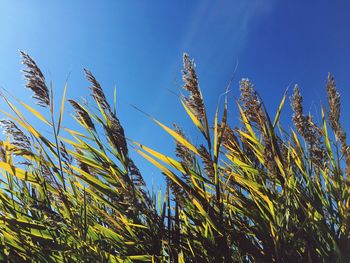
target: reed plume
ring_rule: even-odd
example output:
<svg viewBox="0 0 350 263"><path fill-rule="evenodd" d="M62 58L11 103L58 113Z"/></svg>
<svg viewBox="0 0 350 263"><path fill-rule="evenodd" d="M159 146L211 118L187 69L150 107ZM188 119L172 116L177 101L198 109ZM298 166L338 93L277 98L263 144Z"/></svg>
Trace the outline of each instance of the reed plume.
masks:
<svg viewBox="0 0 350 263"><path fill-rule="evenodd" d="M332 75L328 75L327 88L329 107L328 120L336 136L329 136L324 121L322 131L309 115L304 114L301 94L297 85L292 94L293 121L297 130L290 132L278 121L286 96L282 100L273 122L250 80L244 79L238 83L241 93L239 116L231 117L225 100L221 121L218 112L209 125L193 62L186 53L184 59L184 88L190 95L181 101L199 136L194 145L177 125L172 129L152 117L176 142L175 154L179 162L156 150L131 141L138 153L156 166L165 177L167 190L148 193L142 171L130 157L125 132L118 117L111 110L102 88L90 71L85 70L96 108L68 100L74 109L76 119L83 127L67 129L61 124L64 102L61 107L59 126L65 131L60 133L55 128L53 115L56 111L49 100L40 101L45 106L50 105L52 122L30 107L22 108L49 125L43 130L26 118L28 112L21 112L13 102L5 100L14 113L4 113L11 119L0 121L9 139L0 141L0 262L9 262L163 262L324 262L343 261L350 257L349 231L350 227L350 159L344 130L340 123L340 98ZM34 96L46 97L36 82L45 82L41 72L30 58L22 55L27 59L29 87L37 90ZM243 127L231 129L229 120L248 119ZM52 130L48 135L46 128L51 126ZM347 177L343 175L347 164Z"/></svg>
<svg viewBox="0 0 350 263"><path fill-rule="evenodd" d="M322 142L322 130L312 121L312 117L310 114L306 116L303 113L303 107L302 103L303 99L298 86L295 85L293 93L291 100L291 103L294 113L292 118L293 122L301 136L308 142L308 147L310 154L311 159L316 166L321 167L325 165L326 154Z"/></svg>
<svg viewBox="0 0 350 263"><path fill-rule="evenodd" d="M61 141L60 144L60 151L63 161L66 165L67 167L71 165L73 161L73 158L68 152L65 144Z"/></svg>
<svg viewBox="0 0 350 263"><path fill-rule="evenodd" d="M212 159L209 152L208 152L207 148L202 145L200 145L199 149L199 153L201 157L203 163L204 169L204 171L208 178L214 179L214 168Z"/></svg>
<svg viewBox="0 0 350 263"><path fill-rule="evenodd" d="M12 144L16 146L22 150L28 153L32 152L31 151L31 144L29 139L19 127L11 120L0 120L0 125L2 126L4 134L11 136L13 139Z"/></svg>
<svg viewBox="0 0 350 263"><path fill-rule="evenodd" d="M143 187L145 186L145 182L139 169L135 164L133 160L129 158L128 163L128 168L131 179L134 185L138 187Z"/></svg>
<svg viewBox="0 0 350 263"><path fill-rule="evenodd" d="M262 108L262 104L258 96L253 84L248 80L250 79L242 79L240 82L240 95L241 93L240 100L244 108L244 112L250 122L255 122L253 123L259 124L259 128L261 129L261 127L266 121Z"/></svg>
<svg viewBox="0 0 350 263"><path fill-rule="evenodd" d="M108 116L108 124L104 126L106 134L112 144L124 158L128 159L128 150L125 135L124 130L118 118L114 116Z"/></svg>
<svg viewBox="0 0 350 263"><path fill-rule="evenodd" d="M106 98L102 88L100 84L93 75L90 70L84 69L87 80L91 83L90 89L92 92L92 96L95 100L103 109L108 111L108 113L112 115L111 107L110 106Z"/></svg>
<svg viewBox="0 0 350 263"><path fill-rule="evenodd" d="M90 166L83 161L81 160L84 158L74 158L77 164L77 168L78 167L83 171L89 174L93 175L95 174L91 171ZM84 156L84 154L79 148L75 147L75 149L76 153L82 156Z"/></svg>
<svg viewBox="0 0 350 263"><path fill-rule="evenodd" d="M72 106L75 110L76 115L78 119L79 120L85 124L88 128L94 131L95 131L95 126L87 111L81 106L80 105L80 104L75 101L71 99L68 100L68 101Z"/></svg>
<svg viewBox="0 0 350 263"><path fill-rule="evenodd" d="M346 134L343 129L340 123L340 119L341 109L340 95L336 88L336 84L334 78L334 76L330 73L329 72L327 80L326 89L328 97L329 110L328 115L329 121L332 128L341 144L342 154L347 156L348 152L348 147L346 141Z"/></svg>
<svg viewBox="0 0 350 263"><path fill-rule="evenodd" d="M33 98L37 100L37 104L43 107L46 107L50 105L50 98L49 91L46 84L45 78L40 69L32 58L26 53L22 51L20 51L20 53L22 57L22 62L26 67L27 68L23 70L24 76L26 80L26 87L34 92Z"/></svg>
<svg viewBox="0 0 350 263"><path fill-rule="evenodd" d="M194 62L194 60L191 60L188 54L184 52L183 59L183 80L184 82L183 89L187 90L190 93L188 98L185 98L189 106L199 120L203 120L205 117L205 109L202 95L201 91L199 87L197 75L195 70L196 66Z"/></svg>
<svg viewBox="0 0 350 263"><path fill-rule="evenodd" d="M194 158L193 153L186 147L182 144L177 141L175 142L176 144L175 153L177 157L181 160L181 162L184 167L192 167ZM174 130L180 135L184 138L186 138L184 133L180 127L178 125L174 124L173 123Z"/></svg>

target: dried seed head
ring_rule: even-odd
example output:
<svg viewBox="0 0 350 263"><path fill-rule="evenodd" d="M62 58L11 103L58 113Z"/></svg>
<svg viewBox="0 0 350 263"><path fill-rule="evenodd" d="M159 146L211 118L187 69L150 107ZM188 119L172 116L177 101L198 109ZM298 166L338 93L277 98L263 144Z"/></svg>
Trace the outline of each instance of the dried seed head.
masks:
<svg viewBox="0 0 350 263"><path fill-rule="evenodd" d="M340 95L336 88L335 80L333 75L329 73L328 76L326 87L328 97L329 109L328 115L330 124L341 144L342 150L342 154L345 155L349 154L349 152L348 147L346 143L346 134L343 129L341 125L339 120L340 118L340 105L341 107L340 99Z"/></svg>
<svg viewBox="0 0 350 263"><path fill-rule="evenodd" d="M309 146L310 155L313 162L316 166L320 168L324 168L326 164L327 156L323 145L322 143L321 136L319 133L316 135L316 139L315 143L314 143Z"/></svg>
<svg viewBox="0 0 350 263"><path fill-rule="evenodd" d="M72 106L75 110L76 115L79 120L80 121L84 123L85 123L86 126L92 130L95 130L95 127L89 115L84 108L79 105L80 104L75 101L70 99L68 101Z"/></svg>
<svg viewBox="0 0 350 263"><path fill-rule="evenodd" d="M166 174L162 172L162 173L165 178L165 179L168 189L169 187L174 196L176 201L180 204L183 204L188 195L187 194L180 186L169 178Z"/></svg>
<svg viewBox="0 0 350 263"><path fill-rule="evenodd" d="M307 137L307 128L309 125L308 117L303 116L303 104L302 106L303 99L299 89L298 85L295 85L292 97L291 98L291 105L294 112L293 117L293 122L298 131L304 138Z"/></svg>
<svg viewBox="0 0 350 263"><path fill-rule="evenodd" d="M75 160L79 168L83 171L89 174L92 174L93 175L91 171L90 172L90 168L89 165L84 162L82 162L79 158L75 158ZM84 156L84 154L79 148L75 148L76 153L80 155Z"/></svg>
<svg viewBox="0 0 350 263"><path fill-rule="evenodd" d="M350 154L347 154L346 157L346 172L347 178L350 178Z"/></svg>
<svg viewBox="0 0 350 263"><path fill-rule="evenodd" d="M182 144L177 141L176 142L176 147L175 152L177 157L180 158L182 165L189 168L192 168L193 164L193 159L194 157L192 152L186 147ZM173 124L175 132L176 132L180 135L185 138L185 135L183 131L175 124Z"/></svg>
<svg viewBox="0 0 350 263"><path fill-rule="evenodd" d="M6 158L7 160L6 155L6 151L4 147L0 146L0 160L4 162L6 162Z"/></svg>
<svg viewBox="0 0 350 263"><path fill-rule="evenodd" d="M202 159L203 164L205 173L208 177L209 178L214 178L214 168L212 159L209 152L208 151L203 145L200 145L199 149L199 153Z"/></svg>
<svg viewBox="0 0 350 263"><path fill-rule="evenodd" d="M60 152L62 156L63 161L67 166L72 164L73 160L73 157L69 154L65 145L61 140L60 142L61 146L60 147Z"/></svg>
<svg viewBox="0 0 350 263"><path fill-rule="evenodd" d="M116 148L119 153L126 157L128 156L128 150L125 136L123 127L121 125L119 119L114 116L109 116L108 125L105 125L105 131L112 145Z"/></svg>
<svg viewBox="0 0 350 263"><path fill-rule="evenodd" d="M248 80L250 79L242 79L240 82L240 89L241 95L240 100L243 104L244 110L244 112L250 122L253 122L261 125L266 122L265 121L265 117L262 108L262 104L257 94L253 84Z"/></svg>
<svg viewBox="0 0 350 263"><path fill-rule="evenodd" d="M310 157L314 164L319 167L323 167L325 163L326 155L322 142L322 132L320 128L312 121L312 116L310 115L306 116L303 114L302 97L299 89L297 84L294 89L293 94L291 99L292 103L291 104L294 112L293 117L293 122L296 127L298 132L305 140L308 144L309 154L310 152Z"/></svg>
<svg viewBox="0 0 350 263"><path fill-rule="evenodd" d="M26 53L22 51L20 51L20 53L22 57L22 62L26 67L25 71L23 69L24 76L27 82L26 87L30 89L34 92L33 98L34 98L38 101L38 105L43 106L41 107L46 107L50 105L50 100L49 91L46 85L45 79L41 71L33 59Z"/></svg>
<svg viewBox="0 0 350 263"><path fill-rule="evenodd" d="M111 116L112 114L112 112L109 103L108 103L102 88L98 81L96 79L90 71L86 69L84 69L86 76L87 80L92 84L90 87L91 92L92 90L92 95L96 102L101 105L101 106L105 111L106 109Z"/></svg>
<svg viewBox="0 0 350 263"><path fill-rule="evenodd" d="M60 187L55 180L53 175L49 167L45 164L40 164L39 170L40 174L45 180L47 183L53 186L57 189L61 188Z"/></svg>
<svg viewBox="0 0 350 263"><path fill-rule="evenodd" d="M281 153L282 159L286 165L287 164L290 162L289 154L289 150L288 146L285 142L281 141Z"/></svg>
<svg viewBox="0 0 350 263"><path fill-rule="evenodd" d="M16 124L13 121L9 120L0 120L0 124L3 128L4 130L3 132L13 138L13 140L12 144L16 146L27 153L31 153L31 144L29 139L20 128L18 128Z"/></svg>
<svg viewBox="0 0 350 263"><path fill-rule="evenodd" d="M45 178L46 177L50 177L52 174L51 170L50 169L47 165L43 164L40 166L41 170L41 171Z"/></svg>
<svg viewBox="0 0 350 263"><path fill-rule="evenodd" d="M326 87L328 97L329 107L330 107L329 114L329 118L331 126L333 130L337 130L339 124L340 112L340 95L337 90L334 78L334 76L329 73L328 76Z"/></svg>
<svg viewBox="0 0 350 263"><path fill-rule="evenodd" d="M223 146L231 151L236 149L239 150L240 148L239 142L237 136L235 135L235 131L229 126L227 125L224 132L223 137Z"/></svg>
<svg viewBox="0 0 350 263"><path fill-rule="evenodd" d="M205 116L205 109L202 95L200 90L196 73L195 69L195 65L194 61L190 59L189 55L186 53L184 53L183 58L183 79L184 83L183 88L188 91L190 92L189 97L185 99L191 109L199 120L203 120Z"/></svg>
<svg viewBox="0 0 350 263"><path fill-rule="evenodd" d="M133 161L134 160L129 159L128 164L128 168L131 179L135 186L136 185L137 187L141 187L145 186L145 183L143 178L138 168Z"/></svg>
<svg viewBox="0 0 350 263"><path fill-rule="evenodd" d="M270 138L265 138L264 136L264 146L265 144L264 151L264 165L267 169L272 175L276 175L277 174L277 170L278 168L275 159L274 152L272 147L271 140Z"/></svg>

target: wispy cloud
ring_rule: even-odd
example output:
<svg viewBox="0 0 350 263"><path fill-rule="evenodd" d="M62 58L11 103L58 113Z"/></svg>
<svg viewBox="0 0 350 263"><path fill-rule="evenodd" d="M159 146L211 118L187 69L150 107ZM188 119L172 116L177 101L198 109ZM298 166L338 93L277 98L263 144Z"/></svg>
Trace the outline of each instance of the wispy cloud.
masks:
<svg viewBox="0 0 350 263"><path fill-rule="evenodd" d="M217 50L222 48L227 49L228 47L231 55L237 54L243 47L251 28L252 24L264 15L268 14L272 9L275 4L276 0L265 0L267 1L255 0L217 1L207 1L202 1L191 15L191 21L183 37L182 48L184 50L191 48L198 50L203 49L207 50L208 60L214 56L217 56Z"/></svg>

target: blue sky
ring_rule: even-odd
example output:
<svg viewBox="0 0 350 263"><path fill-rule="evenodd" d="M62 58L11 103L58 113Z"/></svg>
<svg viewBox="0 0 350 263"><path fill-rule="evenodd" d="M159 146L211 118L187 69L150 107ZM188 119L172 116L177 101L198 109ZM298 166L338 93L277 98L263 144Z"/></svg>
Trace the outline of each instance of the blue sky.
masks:
<svg viewBox="0 0 350 263"><path fill-rule="evenodd" d="M128 137L169 154L173 148L169 136L147 118L129 105L133 104L167 124L175 122L183 126L190 134L193 130L188 121L182 117L184 113L177 99L169 90L176 91L181 82L182 52L188 52L196 59L200 83L209 111L213 113L219 97L223 92L236 67L231 97L238 96L238 82L243 76L251 79L270 110L275 111L287 85L298 83L304 96L305 109L319 116L319 101L325 102L325 82L328 71L334 72L343 100L343 121L348 129L350 124L345 117L350 111L345 101L350 97L350 28L350 1L326 0L310 1L257 0L187 1L131 1L48 1L0 0L0 85L28 103L31 92L25 90L21 75L18 50L25 50L37 61L48 80L53 80L56 96L61 94L65 80L70 72L68 98L88 97L88 84L83 75L82 67L90 68L103 86L108 96L112 99L113 87L117 85L118 97L118 114L125 128ZM160 177L158 171L142 160L136 159L149 180L157 184ZM232 121L237 121L236 109L231 101ZM288 104L282 118L291 117ZM72 125L66 117L65 125Z"/></svg>

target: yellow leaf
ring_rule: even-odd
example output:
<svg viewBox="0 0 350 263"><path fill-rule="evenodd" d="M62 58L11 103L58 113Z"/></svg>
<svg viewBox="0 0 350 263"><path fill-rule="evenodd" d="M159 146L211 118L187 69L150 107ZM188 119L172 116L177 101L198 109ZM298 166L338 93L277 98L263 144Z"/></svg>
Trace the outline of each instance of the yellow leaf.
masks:
<svg viewBox="0 0 350 263"><path fill-rule="evenodd" d="M32 173L28 172L14 166L4 162L0 162L0 168L4 171L22 180L29 182L33 184L38 184L38 183L35 177Z"/></svg>
<svg viewBox="0 0 350 263"><path fill-rule="evenodd" d="M63 93L63 95L61 103L60 113L58 123L57 130L57 134L59 134L62 121L63 117L65 102L66 93L68 85L68 82L66 82Z"/></svg>

